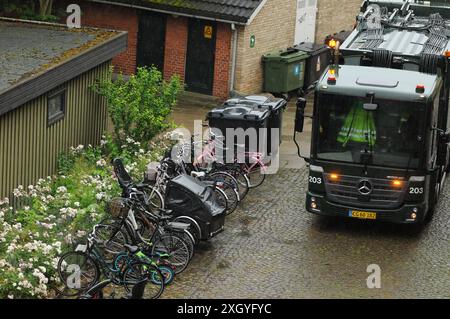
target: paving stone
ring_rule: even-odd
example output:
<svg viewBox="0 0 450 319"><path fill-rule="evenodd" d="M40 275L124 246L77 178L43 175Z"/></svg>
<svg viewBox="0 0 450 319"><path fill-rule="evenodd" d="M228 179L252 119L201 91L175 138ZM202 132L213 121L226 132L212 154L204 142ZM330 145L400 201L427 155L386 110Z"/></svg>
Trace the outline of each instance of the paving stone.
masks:
<svg viewBox="0 0 450 319"><path fill-rule="evenodd" d="M450 188L446 187L434 220L421 231L412 226L342 219L328 219L307 213L304 209L307 169L283 169L276 175L270 175L260 188L251 191L238 210L226 219L226 231L209 241L200 245L188 269L176 278L174 284L166 289L163 298L364 298L450 298ZM368 289L366 284L367 274L366 269L369 264L378 264L381 268L381 289Z"/></svg>

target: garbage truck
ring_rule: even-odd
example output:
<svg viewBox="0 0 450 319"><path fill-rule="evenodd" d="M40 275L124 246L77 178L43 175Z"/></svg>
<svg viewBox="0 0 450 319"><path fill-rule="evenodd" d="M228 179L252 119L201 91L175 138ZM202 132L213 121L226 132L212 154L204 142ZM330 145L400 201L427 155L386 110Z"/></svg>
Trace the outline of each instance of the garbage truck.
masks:
<svg viewBox="0 0 450 319"><path fill-rule="evenodd" d="M313 110L305 115L306 100L300 97L297 102L294 139L303 130L305 116L312 118L311 152L309 157L305 159L309 166L308 188L306 198L306 208L308 212L323 215L411 224L424 224L430 221L438 203L449 167L450 118L449 114L450 20L450 3L430 1L367 0L362 3L355 29L342 44L337 43L333 51L333 61L315 85Z"/></svg>

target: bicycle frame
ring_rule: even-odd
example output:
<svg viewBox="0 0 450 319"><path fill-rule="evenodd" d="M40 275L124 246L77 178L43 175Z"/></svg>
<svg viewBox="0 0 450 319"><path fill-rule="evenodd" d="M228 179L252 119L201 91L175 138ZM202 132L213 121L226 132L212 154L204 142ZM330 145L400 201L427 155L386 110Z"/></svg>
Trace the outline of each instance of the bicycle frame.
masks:
<svg viewBox="0 0 450 319"><path fill-rule="evenodd" d="M123 283L121 274L123 274L124 269L125 265L122 265L120 269L116 268L116 257L110 266L99 251L94 243L94 239L92 233L87 241L86 249L84 253L90 256L94 261L99 270L101 270L109 280L113 283L120 285ZM90 290L99 283L88 289Z"/></svg>
<svg viewBox="0 0 450 319"><path fill-rule="evenodd" d="M194 161L194 166L204 162L204 160L214 162L219 162L216 155L217 154L216 149L219 145L222 149L226 149L226 148L222 141L220 144L217 138L223 138L223 136L218 136L210 131L212 138L205 142L206 146L202 148L202 152ZM267 171L267 167L263 161L264 154L260 152L248 152L244 151L243 153L246 159L250 159L250 162L254 164L249 166L247 163L243 163L247 169L251 170L256 166L260 166L263 171ZM238 163L238 157L235 153L234 163ZM194 145L200 142L193 142ZM235 145L236 148L240 146ZM221 164L226 164L225 162Z"/></svg>

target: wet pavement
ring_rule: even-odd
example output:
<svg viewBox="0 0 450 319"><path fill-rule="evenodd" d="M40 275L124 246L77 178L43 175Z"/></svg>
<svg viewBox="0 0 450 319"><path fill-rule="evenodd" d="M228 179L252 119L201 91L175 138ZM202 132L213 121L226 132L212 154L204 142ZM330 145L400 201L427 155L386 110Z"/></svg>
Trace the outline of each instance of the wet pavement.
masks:
<svg viewBox="0 0 450 319"><path fill-rule="evenodd" d="M329 219L309 214L304 209L305 193L307 185L307 170L302 160L298 158L292 136L295 106L291 104L286 113L281 152L281 168L278 174L268 176L264 184L258 189L251 191L239 209L226 219L226 230L215 238L200 245L188 269L177 277L174 283L166 289L163 297L168 298L450 298L450 187L448 182L433 222L422 229L415 226L353 220ZM189 125L194 118L203 119L207 109L188 105L177 107L174 118L177 123ZM369 289L365 281L369 275L366 268L371 264L377 264L381 269L381 288ZM308 125L301 139L303 144L308 144L310 130ZM302 151L307 153L308 146Z"/></svg>

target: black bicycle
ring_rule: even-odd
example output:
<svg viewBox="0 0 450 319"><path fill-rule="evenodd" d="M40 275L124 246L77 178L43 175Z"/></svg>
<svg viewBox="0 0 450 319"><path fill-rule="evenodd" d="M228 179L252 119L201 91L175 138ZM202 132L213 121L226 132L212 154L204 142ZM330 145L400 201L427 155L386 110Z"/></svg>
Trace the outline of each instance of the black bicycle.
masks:
<svg viewBox="0 0 450 319"><path fill-rule="evenodd" d="M123 250L123 246L127 243L134 245L144 245L149 255L156 255L159 253L164 253L168 255L167 261L174 266L176 275L180 273L186 269L190 261L193 254L194 244L192 235L187 235L190 224L174 223L169 222L172 218L167 210L164 214L151 213L145 210L145 205L139 199L139 192L135 190L130 190L130 198L121 198L116 200L116 208L111 210L112 218L104 220L98 225L101 227L108 226L103 236L108 239L106 243L106 249L110 252L116 254ZM120 206L117 205L120 201Z"/></svg>
<svg viewBox="0 0 450 319"><path fill-rule="evenodd" d="M128 258L121 258L121 260L111 259L107 257L109 251L105 247L104 242L95 237L95 227L94 232L88 236L87 243L78 245L74 251L67 252L60 257L57 268L60 280L64 287L60 294L66 296L71 297L89 294L94 298L101 297L100 292L107 286L112 284L124 287L129 294L135 285L143 281L149 282L144 288L144 293L145 297L150 299L159 298L164 290L164 277L159 268L154 264L135 257L131 251L128 251ZM107 280L100 282L102 275Z"/></svg>

